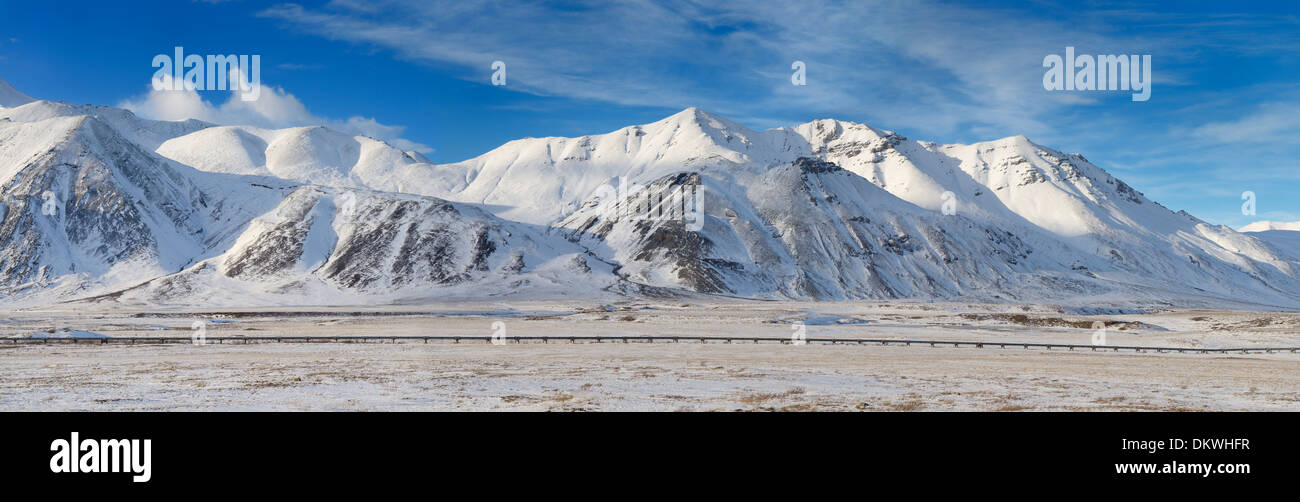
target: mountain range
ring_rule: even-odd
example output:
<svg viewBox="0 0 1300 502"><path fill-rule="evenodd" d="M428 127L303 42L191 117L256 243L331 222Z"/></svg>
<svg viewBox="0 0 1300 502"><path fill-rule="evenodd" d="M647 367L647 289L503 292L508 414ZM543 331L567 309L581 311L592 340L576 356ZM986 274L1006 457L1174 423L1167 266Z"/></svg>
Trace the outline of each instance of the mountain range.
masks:
<svg viewBox="0 0 1300 502"><path fill-rule="evenodd" d="M230 306L380 304L462 298L590 298L612 296L718 296L763 299L832 300L897 299L1046 303L1077 306L1244 306L1293 309L1300 306L1300 254L1287 229L1241 232L1163 207L1078 154L1066 154L1018 136L967 145L939 145L856 123L825 119L761 132L692 107L656 122L578 138L524 138L460 163L440 164L375 139L314 127L280 129L147 120L122 109L32 99L0 80L0 302L11 304L80 303Z"/></svg>

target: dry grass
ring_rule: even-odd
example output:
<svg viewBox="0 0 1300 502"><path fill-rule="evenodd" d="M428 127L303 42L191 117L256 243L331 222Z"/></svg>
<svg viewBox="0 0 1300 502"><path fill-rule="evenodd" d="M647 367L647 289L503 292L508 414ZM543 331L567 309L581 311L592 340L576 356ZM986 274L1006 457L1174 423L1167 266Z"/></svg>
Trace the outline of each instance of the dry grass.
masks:
<svg viewBox="0 0 1300 502"><path fill-rule="evenodd" d="M918 399L919 400L911 400L900 402L891 402L886 405L888 410L893 411L918 411L925 408L925 403Z"/></svg>
<svg viewBox="0 0 1300 502"><path fill-rule="evenodd" d="M1041 317L1018 314L997 313L983 314L964 313L959 316L965 320L982 321L998 321L1025 326L1060 327L1066 327L1084 329L1091 329L1095 322L1100 322L1110 329L1122 330L1152 327L1145 323L1134 321L1124 321L1093 319L1067 319L1059 317Z"/></svg>
<svg viewBox="0 0 1300 502"><path fill-rule="evenodd" d="M803 388L795 387L780 393L759 393L743 396L737 400L745 404L756 405L765 403L776 400L789 398L804 394L805 390Z"/></svg>

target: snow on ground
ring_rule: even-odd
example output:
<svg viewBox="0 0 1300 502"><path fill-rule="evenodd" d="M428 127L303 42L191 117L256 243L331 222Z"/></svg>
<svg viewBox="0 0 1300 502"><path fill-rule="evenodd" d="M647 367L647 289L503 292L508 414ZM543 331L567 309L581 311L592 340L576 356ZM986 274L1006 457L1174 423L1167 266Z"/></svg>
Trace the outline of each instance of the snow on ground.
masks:
<svg viewBox="0 0 1300 502"><path fill-rule="evenodd" d="M8 345L0 341L0 410L866 410L1300 410L1300 354L1209 355L906 346L658 343L542 344L435 343L134 345ZM57 325L70 330L89 329L112 336L189 336L193 320L205 320L207 336L274 335L492 335L494 322L503 321L508 336L552 335L735 335L789 338L794 321L805 322L808 337L865 337L1090 343L1094 319L1108 323L1108 343L1195 347L1300 346L1300 314L1238 311L1173 311L1090 315L1064 314L1057 307L891 302L865 303L748 302L694 304L631 302L600 304L541 302L511 304L470 302L363 309L306 308L302 311L146 312L17 311L0 314L0 336L17 336Z"/></svg>
<svg viewBox="0 0 1300 502"><path fill-rule="evenodd" d="M353 344L93 347L89 346L40 346L0 349L5 363L0 369L0 410L605 410L873 410L1300 410L1300 375L1295 358L1046 352L900 347L657 344L495 345L481 344Z"/></svg>
<svg viewBox="0 0 1300 502"><path fill-rule="evenodd" d="M82 330L56 329L58 330L39 331L30 333L24 336L27 338L40 339L100 339L108 337L103 334Z"/></svg>

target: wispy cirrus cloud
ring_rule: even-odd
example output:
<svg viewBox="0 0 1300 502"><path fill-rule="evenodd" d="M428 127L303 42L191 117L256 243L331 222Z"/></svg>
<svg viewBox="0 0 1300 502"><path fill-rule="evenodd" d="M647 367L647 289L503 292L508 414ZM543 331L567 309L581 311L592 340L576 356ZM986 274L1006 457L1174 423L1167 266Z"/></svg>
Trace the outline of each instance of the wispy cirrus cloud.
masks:
<svg viewBox="0 0 1300 502"><path fill-rule="evenodd" d="M1168 38L1120 36L1071 19L1033 17L1012 9L978 9L937 2L769 2L707 5L683 0L504 4L490 1L432 2L335 0L318 9L283 3L260 12L259 16L281 20L292 28L331 39L373 45L408 60L458 71L463 79L488 81L491 61L506 61L511 89L540 95L672 109L695 105L728 115L766 119L764 126L782 125L811 113L857 111L851 119L876 121L930 135L996 137L1022 133L1049 137L1058 133L1052 123L1063 109L1095 100L1092 96L1042 91L1042 56L1061 52L1068 45L1084 49L1150 53L1170 44ZM808 86L796 87L789 84L790 64L797 59L808 63ZM1178 78L1171 71L1160 74L1165 81Z"/></svg>
<svg viewBox="0 0 1300 502"><path fill-rule="evenodd" d="M1192 133L1195 137L1208 141L1219 143L1275 143L1293 141L1300 136L1300 100L1293 101L1269 102L1255 106L1250 112L1238 119L1204 124L1194 129Z"/></svg>

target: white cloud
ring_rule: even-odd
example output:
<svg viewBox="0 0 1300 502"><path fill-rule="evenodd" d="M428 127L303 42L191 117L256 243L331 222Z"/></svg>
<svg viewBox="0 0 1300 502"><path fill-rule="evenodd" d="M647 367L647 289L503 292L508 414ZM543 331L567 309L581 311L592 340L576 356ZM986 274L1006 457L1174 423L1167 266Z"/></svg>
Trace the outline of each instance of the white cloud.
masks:
<svg viewBox="0 0 1300 502"><path fill-rule="evenodd" d="M296 97L279 87L262 84L258 99L251 101L241 100L238 91L231 91L223 103L213 104L204 99L195 90L156 90L151 87L145 95L121 101L118 106L146 118L171 121L193 119L224 125L245 125L271 129L302 126L321 125L347 134L368 136L385 141L399 148L427 154L434 152L433 148L401 137L405 130L403 126L382 124L373 118L354 116L344 120L321 117L314 114Z"/></svg>
<svg viewBox="0 0 1300 502"><path fill-rule="evenodd" d="M507 62L510 90L635 106L679 108L694 104L728 116L753 116L756 109L782 122L754 126L783 126L788 119L808 120L807 113L836 112L839 118L879 122L884 127L943 137L972 132L997 138L1011 135L1052 136L1061 111L1096 98L1043 92L1041 59L1070 45L1091 51L1151 53L1158 43L1131 36L1109 36L1077 20L1031 17L1023 11L978 9L930 1L890 2L754 2L708 5L688 1L575 3L562 8L533 3L504 5L486 0L465 0L454 4L389 0L335 0L317 9L288 3L265 10L260 15L285 21L289 26L327 38L366 44L393 51L398 57L441 67L455 66L466 80L488 82L492 60ZM809 86L789 86L790 61L807 61Z"/></svg>
<svg viewBox="0 0 1300 502"><path fill-rule="evenodd" d="M1252 112L1236 120L1210 123L1196 128L1191 132L1196 138L1217 143L1245 142L1250 143L1291 143L1300 133L1300 102L1277 102L1260 105Z"/></svg>

